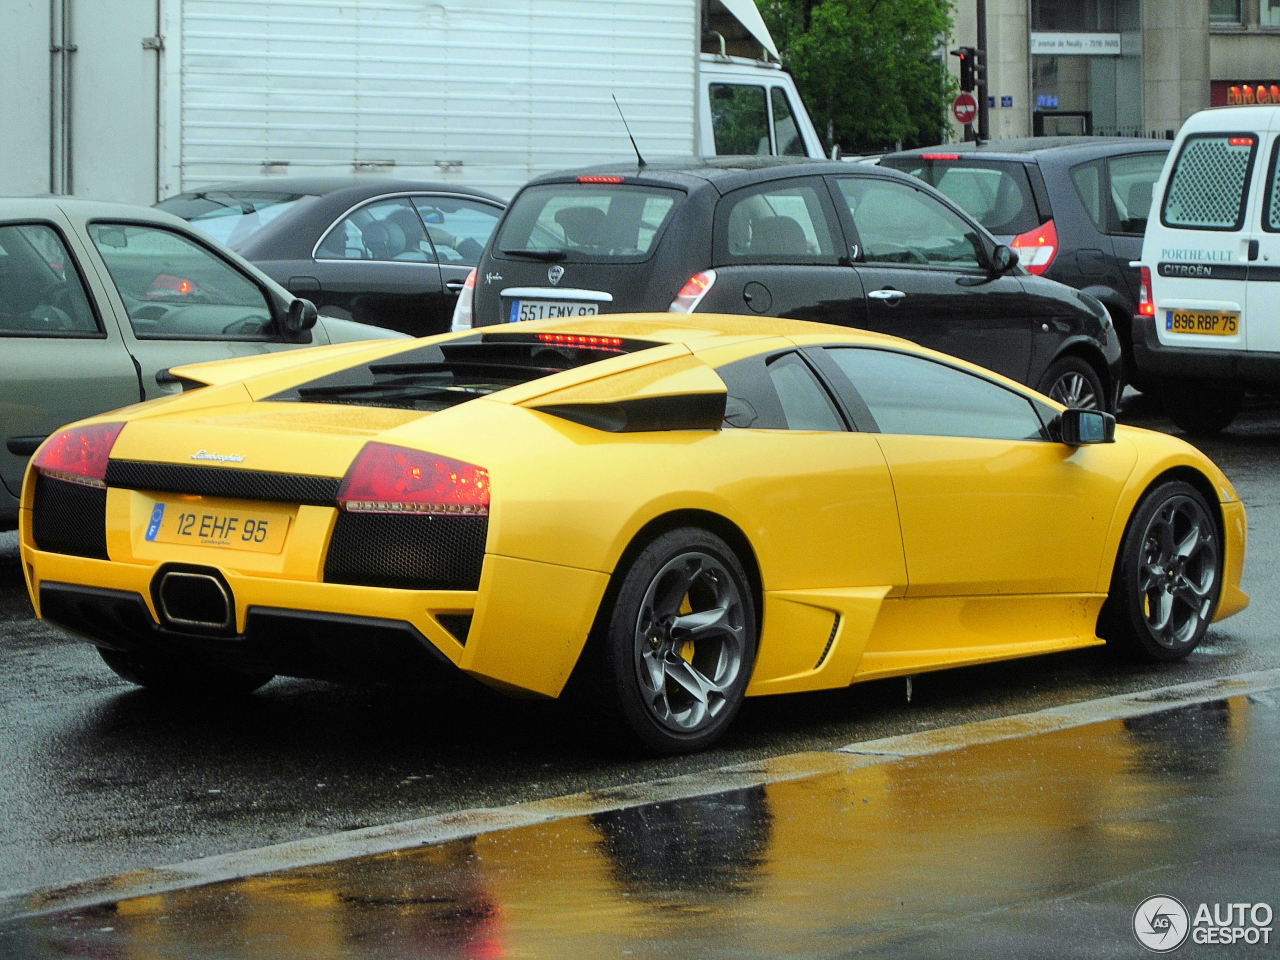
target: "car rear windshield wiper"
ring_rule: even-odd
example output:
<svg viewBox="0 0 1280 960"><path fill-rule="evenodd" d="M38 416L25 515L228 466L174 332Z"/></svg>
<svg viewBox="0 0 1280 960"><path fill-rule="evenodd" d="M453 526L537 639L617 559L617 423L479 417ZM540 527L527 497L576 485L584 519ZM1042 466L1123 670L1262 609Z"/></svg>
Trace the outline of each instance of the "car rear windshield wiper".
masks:
<svg viewBox="0 0 1280 960"><path fill-rule="evenodd" d="M501 251L504 255L546 261L553 261L565 259L568 253L563 249L534 250L522 249L504 249Z"/></svg>

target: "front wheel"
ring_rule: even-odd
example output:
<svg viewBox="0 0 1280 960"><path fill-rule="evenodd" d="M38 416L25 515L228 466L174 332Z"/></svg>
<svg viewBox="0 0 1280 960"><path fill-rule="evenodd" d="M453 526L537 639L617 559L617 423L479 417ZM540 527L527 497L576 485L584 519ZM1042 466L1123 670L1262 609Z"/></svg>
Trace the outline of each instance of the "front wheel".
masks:
<svg viewBox="0 0 1280 960"><path fill-rule="evenodd" d="M101 658L110 669L123 679L159 694L170 696L192 696L202 698L243 695L259 688L272 679L272 674L236 671L211 665L164 659L140 654L97 648Z"/></svg>
<svg viewBox="0 0 1280 960"><path fill-rule="evenodd" d="M736 555L722 539L703 529L690 527L671 530L654 539L638 554L622 576L600 643L602 674L596 679L623 724L649 749L662 753L682 753L703 749L723 734L742 704L757 648L756 612L746 574Z"/></svg>
<svg viewBox="0 0 1280 960"><path fill-rule="evenodd" d="M1172 661L1184 658L1201 642L1217 605L1221 584L1221 536L1204 497L1188 483L1177 481L1161 484L1143 498L1132 516L1121 547L1099 627L1105 638L1125 652L1147 660Z"/></svg>
<svg viewBox="0 0 1280 960"><path fill-rule="evenodd" d="M1066 356L1055 361L1046 372L1038 388L1040 392L1069 408L1096 410L1107 410L1105 391L1100 378L1089 362L1078 357Z"/></svg>

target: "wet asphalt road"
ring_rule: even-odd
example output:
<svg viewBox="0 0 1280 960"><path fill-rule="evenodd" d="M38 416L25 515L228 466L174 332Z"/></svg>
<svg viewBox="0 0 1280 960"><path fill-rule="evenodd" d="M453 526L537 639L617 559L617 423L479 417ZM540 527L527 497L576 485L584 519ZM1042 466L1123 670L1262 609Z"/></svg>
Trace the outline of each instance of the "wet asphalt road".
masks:
<svg viewBox="0 0 1280 960"><path fill-rule="evenodd" d="M918 677L909 704L901 681L876 682L841 692L750 700L724 744L706 754L672 761L631 757L599 737L558 704L511 701L468 683L448 682L431 689L349 688L301 681L276 681L254 697L229 707L160 702L113 677L88 646L69 640L31 619L12 533L0 539L0 895L266 845L467 809L619 787L790 754L1017 714L1104 696L1280 666L1280 583L1280 407L1253 407L1227 434L1203 444L1236 484L1249 509L1250 545L1244 575L1252 607L1211 630L1209 641L1186 662L1162 668L1118 664L1102 649ZM1138 403L1123 419L1168 429Z"/></svg>

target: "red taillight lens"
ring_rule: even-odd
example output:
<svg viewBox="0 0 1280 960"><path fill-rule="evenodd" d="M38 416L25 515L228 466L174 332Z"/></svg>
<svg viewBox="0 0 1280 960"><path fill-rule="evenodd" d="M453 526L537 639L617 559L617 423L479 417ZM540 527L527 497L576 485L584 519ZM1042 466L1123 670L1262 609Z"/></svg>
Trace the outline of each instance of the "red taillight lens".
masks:
<svg viewBox="0 0 1280 960"><path fill-rule="evenodd" d="M430 453L370 441L361 451L344 477L337 496L339 507L350 512L383 513L409 513L439 515L487 515L489 504L489 481L487 469Z"/></svg>
<svg viewBox="0 0 1280 960"><path fill-rule="evenodd" d="M1011 246L1019 255L1020 262L1029 272L1039 275L1047 271L1056 255L1058 247L1058 241L1054 220L1049 220L1035 229L1019 235L1012 240Z"/></svg>
<svg viewBox="0 0 1280 960"><path fill-rule="evenodd" d="M451 319L451 330L455 331L471 329L474 324L473 312L474 290L476 283L476 271L473 267L468 274L459 293Z"/></svg>
<svg viewBox="0 0 1280 960"><path fill-rule="evenodd" d="M920 159L932 161L940 161L959 160L959 154L953 154L931 153L933 154L922 154Z"/></svg>
<svg viewBox="0 0 1280 960"><path fill-rule="evenodd" d="M713 286L716 280L716 272L712 270L705 270L697 273L690 277L678 292L668 308L668 312L690 313L694 311L705 296Z"/></svg>
<svg viewBox="0 0 1280 960"><path fill-rule="evenodd" d="M1151 279L1151 273L1148 267L1139 267L1140 277L1139 283L1137 317L1154 317L1155 311Z"/></svg>
<svg viewBox="0 0 1280 960"><path fill-rule="evenodd" d="M113 422L66 429L46 440L37 451L32 461L33 467L44 475L82 485L101 488L105 487L105 475L110 452L123 426L124 422Z"/></svg>
<svg viewBox="0 0 1280 960"><path fill-rule="evenodd" d="M622 353L623 338L603 336L541 333L536 335L539 342L563 346L579 347L609 352L615 352Z"/></svg>
<svg viewBox="0 0 1280 960"><path fill-rule="evenodd" d="M158 274L153 280L149 288L143 296L148 299L163 298L177 296L189 296L199 291L197 285L190 279L168 274Z"/></svg>
<svg viewBox="0 0 1280 960"><path fill-rule="evenodd" d="M623 176L607 175L583 175L576 178L578 183L583 184L620 184L624 182Z"/></svg>

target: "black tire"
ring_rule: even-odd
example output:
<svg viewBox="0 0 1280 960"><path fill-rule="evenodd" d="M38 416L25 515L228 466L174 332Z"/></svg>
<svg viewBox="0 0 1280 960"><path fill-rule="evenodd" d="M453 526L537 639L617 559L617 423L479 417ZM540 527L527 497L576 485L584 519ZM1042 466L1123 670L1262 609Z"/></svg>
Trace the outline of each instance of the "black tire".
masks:
<svg viewBox="0 0 1280 960"><path fill-rule="evenodd" d="M110 669L122 678L156 693L171 696L193 696L201 698L236 696L247 694L261 687L272 679L272 674L243 672L201 663L163 659L101 648L97 648L102 659Z"/></svg>
<svg viewBox="0 0 1280 960"><path fill-rule="evenodd" d="M1145 495L1132 515L1119 552L1109 592L1099 623L1100 633L1121 652L1133 658L1166 662L1183 659L1199 645L1213 616L1220 595L1222 547L1220 531L1203 496L1192 485L1178 480L1161 484Z"/></svg>
<svg viewBox="0 0 1280 960"><path fill-rule="evenodd" d="M1101 379L1091 365L1080 357L1066 356L1058 359L1048 368L1037 389L1042 393L1070 408L1097 410L1108 410L1107 399Z"/></svg>
<svg viewBox="0 0 1280 960"><path fill-rule="evenodd" d="M1191 435L1204 436L1216 434L1231 424L1238 414L1243 402L1243 392L1193 381L1189 382L1166 382L1161 384L1160 395L1162 404L1166 414L1176 426Z"/></svg>
<svg viewBox="0 0 1280 960"><path fill-rule="evenodd" d="M742 704L757 650L757 617L748 579L738 558L723 540L702 528L684 527L665 532L645 546L621 575L611 608L605 611L595 674L587 680L594 687L592 701L602 706L649 750L666 754L693 752L707 747L724 733Z"/></svg>

